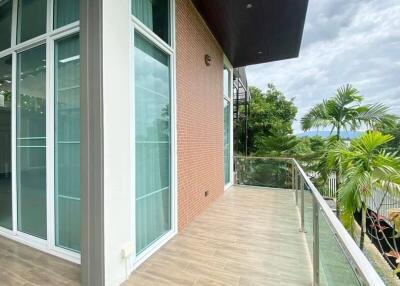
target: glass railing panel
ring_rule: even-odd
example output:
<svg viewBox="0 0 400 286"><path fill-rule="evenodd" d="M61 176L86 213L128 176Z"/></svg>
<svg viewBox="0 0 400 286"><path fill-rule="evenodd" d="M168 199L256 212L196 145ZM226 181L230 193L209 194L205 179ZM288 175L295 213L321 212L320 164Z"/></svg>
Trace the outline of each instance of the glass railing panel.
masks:
<svg viewBox="0 0 400 286"><path fill-rule="evenodd" d="M263 187L277 188L292 189L292 163L286 160L263 158L236 158L237 184L244 185L258 186Z"/></svg>
<svg viewBox="0 0 400 286"><path fill-rule="evenodd" d="M362 285L359 281L353 270L353 268L346 256L345 253L337 240L334 233L331 229L324 214L319 210L319 246L320 278L320 285L324 286L327 285L344 285L349 286Z"/></svg>
<svg viewBox="0 0 400 286"><path fill-rule="evenodd" d="M313 251L313 202L313 197L311 192L307 185L305 185L304 192L304 224L305 238L307 242L308 249L310 257L311 262L312 261Z"/></svg>
<svg viewBox="0 0 400 286"><path fill-rule="evenodd" d="M300 218L300 229L304 234L304 243L308 245L305 249L297 250L299 255L307 255L313 270L314 285L369 285L380 286L384 285L381 278L343 226L302 168L294 159L276 158L242 157L237 157L235 160L236 184L292 190L296 190L293 195Z"/></svg>

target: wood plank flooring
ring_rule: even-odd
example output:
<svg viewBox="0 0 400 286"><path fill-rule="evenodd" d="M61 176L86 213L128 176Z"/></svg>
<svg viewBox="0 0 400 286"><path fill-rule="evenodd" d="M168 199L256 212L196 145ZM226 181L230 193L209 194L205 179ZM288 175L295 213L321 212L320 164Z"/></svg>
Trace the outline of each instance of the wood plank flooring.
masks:
<svg viewBox="0 0 400 286"><path fill-rule="evenodd" d="M158 285L193 285L197 286L230 285L312 285L310 257L306 247L304 234L299 232L299 222L292 191L286 190L270 190L258 188L236 186L229 190L181 233L175 237L137 269L123 286Z"/></svg>
<svg viewBox="0 0 400 286"><path fill-rule="evenodd" d="M80 285L80 267L77 265L39 251L0 236L0 286L51 286L55 285L59 286L70 285Z"/></svg>
<svg viewBox="0 0 400 286"><path fill-rule="evenodd" d="M299 222L292 192L287 190L274 190L246 187L233 187L213 204L181 233L175 237L134 272L124 286L179 285L209 286L226 285L311 285L311 275L309 255L305 243L304 234L299 232ZM4 238L0 237L0 286L29 286L79 285L80 270L78 266Z"/></svg>

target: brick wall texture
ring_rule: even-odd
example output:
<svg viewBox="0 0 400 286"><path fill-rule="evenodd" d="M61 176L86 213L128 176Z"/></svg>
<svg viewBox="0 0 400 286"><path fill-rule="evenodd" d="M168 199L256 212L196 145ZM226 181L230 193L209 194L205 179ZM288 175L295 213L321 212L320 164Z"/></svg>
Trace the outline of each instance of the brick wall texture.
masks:
<svg viewBox="0 0 400 286"><path fill-rule="evenodd" d="M189 0L176 0L176 75L177 109L178 193L178 214L179 230L183 229L188 224L224 192L223 159L223 52ZM207 53L212 59L211 65L206 67L204 58ZM209 196L204 196L207 191Z"/></svg>

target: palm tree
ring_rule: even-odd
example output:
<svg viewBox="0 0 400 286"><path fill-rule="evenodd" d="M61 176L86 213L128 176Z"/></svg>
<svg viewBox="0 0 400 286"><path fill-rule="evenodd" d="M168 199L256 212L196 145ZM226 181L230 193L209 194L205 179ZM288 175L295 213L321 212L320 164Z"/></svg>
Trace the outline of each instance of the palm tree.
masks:
<svg viewBox="0 0 400 286"><path fill-rule="evenodd" d="M377 190L381 190L395 197L400 197L400 159L396 153L388 153L383 146L395 138L390 135L384 135L377 131L371 131L352 141L349 146L342 144L329 152L329 160L340 158L341 166L343 170L342 184L338 191L339 195L339 199L343 208L342 219L343 223L349 230L353 230L354 214L358 210L362 216L361 223L360 248L363 249L366 230L367 200L372 197Z"/></svg>
<svg viewBox="0 0 400 286"><path fill-rule="evenodd" d="M394 124L394 117L388 114L388 107L382 104L364 105L361 104L364 98L360 95L358 90L348 83L347 85L338 88L335 96L316 105L301 119L301 123L303 131L307 131L313 128L327 127L331 127L331 133L335 135L337 139L340 139L342 130L355 130L363 125L373 129L378 125Z"/></svg>
<svg viewBox="0 0 400 286"><path fill-rule="evenodd" d="M335 136L336 140L340 141L342 130L355 130L363 126L363 125L375 130L375 126L393 125L395 117L388 114L388 107L382 104L362 105L363 97L360 95L358 90L351 85L347 84L338 88L335 96L326 100L321 103L314 106L301 120L302 130L307 131L313 128L327 127L331 127L331 134ZM335 169L336 175L336 189L340 188L340 172L339 163L338 161ZM336 201L337 215L340 216L340 211L337 194L336 195Z"/></svg>

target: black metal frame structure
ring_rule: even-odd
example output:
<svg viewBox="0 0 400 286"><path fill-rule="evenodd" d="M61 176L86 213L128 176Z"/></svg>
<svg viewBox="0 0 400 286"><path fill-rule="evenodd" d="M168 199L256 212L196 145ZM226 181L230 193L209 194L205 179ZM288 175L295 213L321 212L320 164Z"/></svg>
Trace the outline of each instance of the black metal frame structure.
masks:
<svg viewBox="0 0 400 286"><path fill-rule="evenodd" d="M248 152L248 118L250 114L250 105L249 107L250 93L248 87L245 69L244 67L234 69L233 90L234 94L233 107L233 118L235 125L234 131L235 143L234 148L236 155L238 152L238 143L240 139L240 135L237 131L237 127L244 121L245 129L244 136L243 140L245 144L245 156L249 155Z"/></svg>

